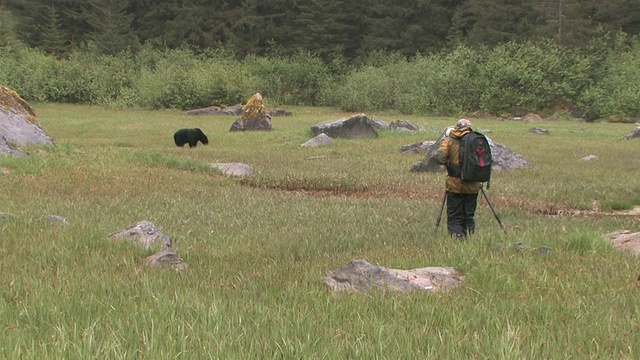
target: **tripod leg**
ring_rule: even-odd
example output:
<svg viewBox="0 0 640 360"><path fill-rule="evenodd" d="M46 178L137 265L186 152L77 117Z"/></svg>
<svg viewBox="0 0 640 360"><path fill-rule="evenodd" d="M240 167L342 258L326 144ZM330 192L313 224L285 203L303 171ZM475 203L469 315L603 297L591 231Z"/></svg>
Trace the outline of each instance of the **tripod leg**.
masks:
<svg viewBox="0 0 640 360"><path fill-rule="evenodd" d="M438 228L440 224L447 197L447 192L446 189L444 195L443 199L437 220L436 225L435 232L437 235Z"/></svg>
<svg viewBox="0 0 640 360"><path fill-rule="evenodd" d="M505 233L505 237L506 235L508 238L508 234L507 230L503 224L493 205L487 195L482 185L481 185L480 189L483 195L494 215L499 224Z"/></svg>

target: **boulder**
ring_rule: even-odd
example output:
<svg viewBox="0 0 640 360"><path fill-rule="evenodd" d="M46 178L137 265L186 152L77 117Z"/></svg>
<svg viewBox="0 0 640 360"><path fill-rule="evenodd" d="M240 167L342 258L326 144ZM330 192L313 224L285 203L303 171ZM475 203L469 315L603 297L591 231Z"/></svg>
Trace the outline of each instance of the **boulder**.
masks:
<svg viewBox="0 0 640 360"><path fill-rule="evenodd" d="M381 119L375 116L373 116L369 119L373 122L375 128L384 130L389 129L389 124Z"/></svg>
<svg viewBox="0 0 640 360"><path fill-rule="evenodd" d="M534 167L526 158L512 151L505 145L494 142L490 139L489 140L491 145L493 160L492 171L508 170L524 168L525 169ZM435 155L441 143L446 135L446 129L438 139L427 149L425 161L415 163L412 167L410 171L415 172L434 172L443 171L443 167L435 159Z"/></svg>
<svg viewBox="0 0 640 360"><path fill-rule="evenodd" d="M26 157L27 155L25 152L17 148L10 143L9 143L5 137L1 132L0 135L0 156L7 155L5 156L22 157Z"/></svg>
<svg viewBox="0 0 640 360"><path fill-rule="evenodd" d="M362 113L353 116L335 120L326 121L312 126L311 128L311 132L314 137L322 133L324 133L332 138L342 138L349 139L378 137L378 134L375 129L377 125L368 117Z"/></svg>
<svg viewBox="0 0 640 360"><path fill-rule="evenodd" d="M425 141L417 143L404 145L403 145L400 150L402 153L425 154L426 154L429 149L432 145L436 143L436 141Z"/></svg>
<svg viewBox="0 0 640 360"><path fill-rule="evenodd" d="M260 93L255 93L247 102L243 108L242 117L234 122L229 131L272 131L271 116L267 114L267 110L263 103L262 97Z"/></svg>
<svg viewBox="0 0 640 360"><path fill-rule="evenodd" d="M612 243L615 248L630 252L632 254L637 257L640 257L640 232L633 233L627 230L619 230L605 235L605 238Z"/></svg>
<svg viewBox="0 0 640 360"><path fill-rule="evenodd" d="M230 132L239 131L272 131L271 117L268 115L262 118L241 118L235 121L230 128Z"/></svg>
<svg viewBox="0 0 640 360"><path fill-rule="evenodd" d="M319 146L328 144L334 140L332 138L327 135L323 133L322 133L304 143L299 146L304 147L317 147Z"/></svg>
<svg viewBox="0 0 640 360"><path fill-rule="evenodd" d="M249 175L253 172L249 165L242 163L212 163L208 164L213 168L220 170L224 175L231 176L244 176Z"/></svg>
<svg viewBox="0 0 640 360"><path fill-rule="evenodd" d="M637 126L635 130L631 132L624 137L626 140L630 140L631 139L640 137L640 126Z"/></svg>
<svg viewBox="0 0 640 360"><path fill-rule="evenodd" d="M53 139L46 133L37 120L35 112L27 102L19 96L16 92L9 88L4 86L0 86L0 134L3 135L4 140L0 140L0 152L5 152L10 154L17 149L8 148L8 146L2 144L14 144L18 146L22 146L31 144L42 145L55 145Z"/></svg>
<svg viewBox="0 0 640 360"><path fill-rule="evenodd" d="M395 120L388 125L390 129L406 131L416 131L420 129L417 125L406 120Z"/></svg>
<svg viewBox="0 0 640 360"><path fill-rule="evenodd" d="M387 291L403 293L412 291L435 292L443 290L453 290L462 284L464 276L452 267L429 267L407 270L390 269L371 264L365 260L360 259L353 261L334 271L327 273L324 279L325 284L329 290L336 292L366 292L377 289Z"/></svg>
<svg viewBox="0 0 640 360"><path fill-rule="evenodd" d="M108 239L114 240L121 239L126 239L147 249L154 247L171 248L172 246L172 241L170 237L158 230L158 228L152 223L146 220L142 220L130 226L123 230L113 233L108 236Z"/></svg>

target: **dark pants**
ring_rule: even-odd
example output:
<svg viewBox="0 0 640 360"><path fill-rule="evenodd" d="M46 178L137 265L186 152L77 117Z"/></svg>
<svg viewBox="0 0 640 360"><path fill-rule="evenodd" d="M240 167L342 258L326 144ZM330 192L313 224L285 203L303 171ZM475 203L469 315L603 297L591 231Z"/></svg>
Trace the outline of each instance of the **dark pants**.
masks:
<svg viewBox="0 0 640 360"><path fill-rule="evenodd" d="M472 194L464 194L449 192L447 192L447 204L448 230L451 235L456 237L463 238L475 232L475 223L474 216L477 205L478 193Z"/></svg>

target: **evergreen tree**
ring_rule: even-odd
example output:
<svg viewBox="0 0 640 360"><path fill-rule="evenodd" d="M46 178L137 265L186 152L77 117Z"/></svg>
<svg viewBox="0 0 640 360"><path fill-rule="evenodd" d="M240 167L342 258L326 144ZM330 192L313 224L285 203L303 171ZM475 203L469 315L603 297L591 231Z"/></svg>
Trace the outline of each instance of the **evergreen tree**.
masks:
<svg viewBox="0 0 640 360"><path fill-rule="evenodd" d="M41 45L41 24L45 23L43 16L46 12L46 3L42 0L6 0L5 7L15 16L15 29L20 39L28 45L34 47Z"/></svg>
<svg viewBox="0 0 640 360"><path fill-rule="evenodd" d="M546 21L544 14L534 0L467 0L458 7L453 15L452 26L449 39L454 42L461 42L471 46L480 45L493 45L510 41L522 41L532 39L538 36L537 30L539 26L544 25Z"/></svg>
<svg viewBox="0 0 640 360"><path fill-rule="evenodd" d="M42 31L42 41L41 46L44 51L61 58L68 50L68 43L66 35L61 26L60 16L57 8L53 5L48 5L44 8L47 10L44 15L44 21Z"/></svg>
<svg viewBox="0 0 640 360"><path fill-rule="evenodd" d="M353 0L317 0L299 6L300 14L295 22L297 28L296 35L300 47L318 55L325 59L332 59L338 56L343 56L348 59L353 59L357 56L362 54L361 46L367 29L364 17L364 6L361 1Z"/></svg>
<svg viewBox="0 0 640 360"><path fill-rule="evenodd" d="M386 50L400 53L410 57L418 52L424 53L441 48L444 44L451 24L451 19L454 8L450 1L436 0L411 0L400 2L393 0L368 0L365 12L368 32L364 35L363 51Z"/></svg>
<svg viewBox="0 0 640 360"><path fill-rule="evenodd" d="M93 40L102 53L107 54L115 54L122 51L136 48L138 45L137 37L131 32L131 23L134 15L127 14L128 0L88 0L84 12L85 19L92 29L89 35L89 39Z"/></svg>
<svg viewBox="0 0 640 360"><path fill-rule="evenodd" d="M4 9L1 5L2 0L0 0L0 49L7 49L12 47L17 44L17 37L15 31L15 22L12 14Z"/></svg>

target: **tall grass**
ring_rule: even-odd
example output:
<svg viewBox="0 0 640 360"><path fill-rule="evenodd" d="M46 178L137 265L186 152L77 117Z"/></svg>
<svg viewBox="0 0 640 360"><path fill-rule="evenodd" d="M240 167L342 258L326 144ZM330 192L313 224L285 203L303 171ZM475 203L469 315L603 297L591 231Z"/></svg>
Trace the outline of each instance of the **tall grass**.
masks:
<svg viewBox="0 0 640 360"><path fill-rule="evenodd" d="M291 107L295 117L273 117L273 132L241 133L228 131L235 118L220 116L187 116L177 111L115 110L86 106L33 104L43 126L57 142L57 147L31 148L28 159L0 158L0 212L14 215L0 220L0 321L2 325L1 358L218 358L251 359L278 358L377 358L400 359L433 358L638 358L638 260L611 247L602 236L616 229L640 230L636 215L548 215L548 208L583 209L596 199L605 204L639 205L637 143L619 139L634 127L623 124L585 124L566 121L545 123L549 136L528 134L528 124L477 120L476 126L492 129L491 137L531 160L535 168L495 174L489 195L510 232L507 239L483 199L479 201L477 234L468 243L452 242L442 229L433 231L443 192L444 174L408 172L420 155L400 154L401 145L434 139L454 118L407 117L427 130L415 133L381 132L377 139L336 141L322 148L302 148L314 123L346 115L330 108ZM338 295L326 292L322 276L350 261L361 258L385 267L406 269L430 266L453 266L466 274L464 287L451 293L398 295L381 293ZM141 261L151 253L127 243L106 242L107 235L145 218L172 237L188 267L182 272L148 270ZM191 149L174 147L171 133L185 126L203 128L211 144ZM249 163L255 174L244 180L229 178L207 168L210 162L237 162ZM63 215L70 224L62 226L45 221L48 214ZM577 159L592 153L601 159L587 164ZM543 257L535 248L548 245L552 253ZM303 180L288 188L285 178ZM390 121L394 116L381 111L377 116ZM514 243L523 242L525 250L514 249Z"/></svg>

